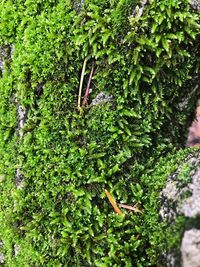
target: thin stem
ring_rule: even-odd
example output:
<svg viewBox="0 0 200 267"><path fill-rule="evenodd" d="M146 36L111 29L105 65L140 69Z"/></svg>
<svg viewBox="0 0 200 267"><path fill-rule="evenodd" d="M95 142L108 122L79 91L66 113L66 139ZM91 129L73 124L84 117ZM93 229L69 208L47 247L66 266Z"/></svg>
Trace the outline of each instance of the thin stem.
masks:
<svg viewBox="0 0 200 267"><path fill-rule="evenodd" d="M126 209L131 210L137 213L142 213L142 211L138 208L135 206L133 207L129 205L122 204L118 204L119 207Z"/></svg>
<svg viewBox="0 0 200 267"><path fill-rule="evenodd" d="M92 63L92 67L90 73L90 74L87 85L85 92L84 98L82 104L82 106L85 106L87 103L89 94L90 86L92 78L92 77L94 70L94 66Z"/></svg>
<svg viewBox="0 0 200 267"><path fill-rule="evenodd" d="M81 77L80 82L79 88L78 101L78 107L77 105L79 112L81 109L81 98L83 83L85 73L86 65L88 58L85 58L82 69Z"/></svg>

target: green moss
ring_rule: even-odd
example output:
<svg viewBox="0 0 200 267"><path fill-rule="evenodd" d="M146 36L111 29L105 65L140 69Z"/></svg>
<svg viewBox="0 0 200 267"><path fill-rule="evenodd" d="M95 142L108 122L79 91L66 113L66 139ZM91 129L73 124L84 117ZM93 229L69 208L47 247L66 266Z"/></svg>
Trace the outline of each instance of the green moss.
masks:
<svg viewBox="0 0 200 267"><path fill-rule="evenodd" d="M144 217L143 221L147 223L144 228L144 232L147 232L150 244L149 248L147 248L147 252L151 259L151 262L156 262L156 266L167 266L166 255L175 251L176 255L179 251L178 248L180 245L182 235L186 222L185 218L177 214L176 218L174 218L173 223L171 221L161 218L160 211L160 207L162 203L162 199L160 197L160 193L166 183L166 179L177 170L178 167L186 165L184 162L189 154L194 153L190 150L179 150L181 151L171 153L165 158L159 160L154 169L148 174L144 174L141 178L143 188L146 188L146 193L145 202L144 206L146 211Z"/></svg>
<svg viewBox="0 0 200 267"><path fill-rule="evenodd" d="M77 1L54 0L48 1L10 1L1 1L0 8L0 42L2 46L14 45L14 51L0 79L0 171L4 178L0 183L0 222L2 226L0 232L5 258L5 266L155 266L158 262L158 247L163 248L166 240L162 233L168 226L159 222L158 207L159 190L161 190L168 175L175 170L188 152L178 152L172 147L183 139L183 123L187 121L188 114L184 115L176 106L190 93L188 88L183 96L182 90L192 81L192 74L199 68L199 58L197 52L199 48L198 31L199 14L191 12L187 1L151 1L146 5L140 18L133 17L139 6L139 1L85 1L84 7L77 7ZM77 108L79 85L83 63L87 56L87 61L83 85L83 97L92 65L95 70L91 85L92 91L89 95L89 105L82 108L81 115ZM136 205L143 210L142 214L136 214L123 210L124 218L119 217L113 210L104 193L105 188L112 193L118 203ZM17 111L17 105L22 105L27 111L23 138L20 137L17 130L19 122ZM101 91L112 97L112 101L94 105L90 104ZM21 172L23 178L22 188L16 186L16 170ZM15 256L15 244L20 246L19 254ZM182 120L173 120L174 114Z"/></svg>

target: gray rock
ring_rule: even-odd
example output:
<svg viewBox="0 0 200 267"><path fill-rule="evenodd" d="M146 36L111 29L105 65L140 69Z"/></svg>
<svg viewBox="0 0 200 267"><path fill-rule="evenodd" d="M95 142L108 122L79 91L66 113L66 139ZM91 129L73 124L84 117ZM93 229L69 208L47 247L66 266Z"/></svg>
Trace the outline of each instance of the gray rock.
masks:
<svg viewBox="0 0 200 267"><path fill-rule="evenodd" d="M18 254L20 253L20 246L16 244L14 246L14 255L15 257L19 255Z"/></svg>
<svg viewBox="0 0 200 267"><path fill-rule="evenodd" d="M181 165L174 176L173 174L168 180L165 187L161 193L161 197L163 204L161 208L160 213L161 217L167 219L165 218L171 219L178 214L182 214L187 217L194 218L200 214L200 159L198 154L197 157L192 157L186 160L186 164L185 162L182 167ZM187 176L183 180L179 178L183 166L187 166L192 169ZM172 206L175 207L175 210L168 208Z"/></svg>
<svg viewBox="0 0 200 267"><path fill-rule="evenodd" d="M84 2L84 0L79 0L77 1L73 1L74 9L79 12L80 12L84 5L85 0Z"/></svg>
<svg viewBox="0 0 200 267"><path fill-rule="evenodd" d="M17 132L21 140L23 139L24 135L24 131L23 129L26 121L27 113L27 109L21 105L19 104L18 103L17 111L18 117L18 121ZM17 168L16 171L15 179L15 183L17 188L22 189L23 187L24 175L21 173L20 168Z"/></svg>
<svg viewBox="0 0 200 267"><path fill-rule="evenodd" d="M182 261L182 267L200 267L200 230L194 229L190 229L192 230L185 231L182 241L181 247Z"/></svg>
<svg viewBox="0 0 200 267"><path fill-rule="evenodd" d="M3 263L4 263L4 256L1 252L0 254L0 264Z"/></svg>
<svg viewBox="0 0 200 267"><path fill-rule="evenodd" d="M166 183L165 188L161 191L160 197L162 205L161 204L160 214L163 220L168 221L170 226L174 224L176 217L180 215L185 217L186 221L180 248L177 248L177 253L169 252L165 257L167 260L167 267L200 267L200 231L197 226L196 222L200 216L200 151L196 151L189 156L179 167L176 172L169 177ZM181 255L178 260L175 255Z"/></svg>
<svg viewBox="0 0 200 267"><path fill-rule="evenodd" d="M91 106L99 105L104 104L108 102L111 102L113 98L112 94L111 96L104 94L104 92L100 92L95 98L95 99L92 100Z"/></svg>
<svg viewBox="0 0 200 267"><path fill-rule="evenodd" d="M200 11L200 0L191 0L190 3L193 9Z"/></svg>
<svg viewBox="0 0 200 267"><path fill-rule="evenodd" d="M18 105L17 114L18 112L18 130L17 128L20 137L22 138L24 134L23 132L23 128L25 123L27 112L27 111L22 105Z"/></svg>
<svg viewBox="0 0 200 267"><path fill-rule="evenodd" d="M8 54L7 56L7 52L6 49L2 47L1 49L0 47L0 68L1 72L4 72L5 66L4 67L5 63L5 58L7 58Z"/></svg>
<svg viewBox="0 0 200 267"><path fill-rule="evenodd" d="M19 168L16 170L15 181L16 186L18 189L22 189L24 185L23 183L24 179L24 176L21 172Z"/></svg>
<svg viewBox="0 0 200 267"><path fill-rule="evenodd" d="M134 11L134 17L138 19L142 16L146 3L147 5L147 0L141 0L138 6L137 5Z"/></svg>
<svg viewBox="0 0 200 267"><path fill-rule="evenodd" d="M192 183L188 184L188 188L192 191L192 195L184 200L181 206L180 212L181 212L187 217L195 218L196 217L199 215L200 215L200 166L199 168L195 173L192 179Z"/></svg>
<svg viewBox="0 0 200 267"><path fill-rule="evenodd" d="M0 264L3 263L4 263L4 257L3 253L0 253ZM0 241L0 250L3 246L3 243L4 242Z"/></svg>

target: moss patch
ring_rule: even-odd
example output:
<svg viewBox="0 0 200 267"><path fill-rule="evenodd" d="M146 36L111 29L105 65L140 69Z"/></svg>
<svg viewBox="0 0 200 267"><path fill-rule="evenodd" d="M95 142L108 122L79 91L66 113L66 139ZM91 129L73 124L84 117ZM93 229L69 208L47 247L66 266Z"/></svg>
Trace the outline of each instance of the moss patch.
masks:
<svg viewBox="0 0 200 267"><path fill-rule="evenodd" d="M187 1L151 1L145 5L140 16L141 7L138 1L85 1L84 7L75 2L61 0L43 1L9 1L0 2L0 43L2 47L12 45L11 57L6 63L0 79L0 178L0 207L0 237L6 266L152 266L158 263L158 246L165 243L164 237L160 234L166 226L159 223L158 202L159 191L163 186L167 176L176 169L178 165L188 152L178 152L172 147L183 139L183 125L187 120L188 114L184 115L182 110L178 110L178 105L191 90L186 85L191 83L193 74L199 67L199 59L197 52L199 48L198 31L199 15L191 11ZM136 214L123 210L126 217L122 218L115 214L105 195L105 188L115 197L117 203L136 205L143 210L142 214ZM77 104L83 63L86 60L82 92L82 98L89 79L90 69L94 66L94 72L87 106L82 106L78 111ZM27 111L22 131L24 135L19 135L19 104ZM92 102L101 92L110 97L110 101L93 106ZM16 174L20 171L22 179L21 188L16 183ZM161 158L154 172L155 165L160 157ZM174 113L179 119L174 122ZM186 87L184 97L181 91ZM14 250L19 245L19 252Z"/></svg>

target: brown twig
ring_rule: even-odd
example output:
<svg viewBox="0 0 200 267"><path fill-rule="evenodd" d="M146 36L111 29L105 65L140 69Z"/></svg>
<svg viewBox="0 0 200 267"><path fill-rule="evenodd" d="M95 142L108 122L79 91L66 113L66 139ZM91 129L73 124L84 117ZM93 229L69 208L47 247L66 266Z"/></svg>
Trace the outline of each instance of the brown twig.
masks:
<svg viewBox="0 0 200 267"><path fill-rule="evenodd" d="M122 212L117 205L115 201L111 195L106 189L105 191L106 195L108 198L116 213L121 216L123 217L124 216Z"/></svg>
<svg viewBox="0 0 200 267"><path fill-rule="evenodd" d="M92 67L90 73L90 74L87 85L85 92L85 94L83 98L82 106L86 106L87 104L89 94L90 86L92 78L92 77L94 70L94 66L92 63Z"/></svg>
<svg viewBox="0 0 200 267"><path fill-rule="evenodd" d="M131 210L137 213L142 213L142 211L138 208L135 206L134 207L129 205L122 204L118 204L119 207L126 209Z"/></svg>

